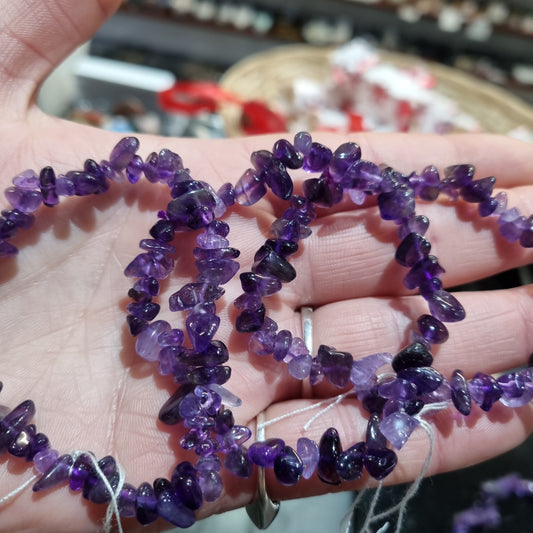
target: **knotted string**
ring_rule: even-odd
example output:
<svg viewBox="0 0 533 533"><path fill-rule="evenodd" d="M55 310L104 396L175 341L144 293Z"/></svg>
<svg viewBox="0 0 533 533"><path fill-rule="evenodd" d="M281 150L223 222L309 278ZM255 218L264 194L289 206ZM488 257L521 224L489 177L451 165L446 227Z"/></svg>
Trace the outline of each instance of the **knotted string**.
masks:
<svg viewBox="0 0 533 533"><path fill-rule="evenodd" d="M444 401L425 405L416 417L429 439L429 449L421 469L417 477L409 486L401 500L395 505L388 509L377 514L374 514L382 488L382 483L380 482L374 492L360 533L372 533L370 527L376 523L385 519L398 512L394 533L400 533L404 521L408 504L417 493L424 478L430 466L434 448L435 435L433 429L429 423L421 417L437 411L441 411L449 407L449 402ZM303 413L316 409L325 405L319 412L314 414L303 426L305 432L316 420L343 401L347 397L357 393L354 389L336 396L319 401L311 405L291 411L258 424L258 428L264 429L268 426ZM341 533L351 533L354 514L363 497L369 489L368 484L360 491L339 525ZM387 520L375 533L387 533L391 524Z"/></svg>
<svg viewBox="0 0 533 533"><path fill-rule="evenodd" d="M121 465L117 462L116 466L119 476L117 486L113 489L107 478L101 469L95 456L90 452L75 450L71 455L74 461L82 454L89 457L96 476L101 480L108 492L111 498L107 508L103 528L104 533L111 533L113 517L116 517L118 532L123 533L123 531L118 503L118 499L125 482L125 472ZM0 507L8 502L22 492L40 477L36 473L21 485L0 499Z"/></svg>
<svg viewBox="0 0 533 533"><path fill-rule="evenodd" d="M344 398L356 394L354 390L352 390L334 397L325 399L308 406L294 410L279 416L258 424L258 427L262 429L268 426L297 415L317 408L325 405L327 406L314 415L304 424L303 428L306 432L312 423L321 416L340 403L341 403Z"/></svg>

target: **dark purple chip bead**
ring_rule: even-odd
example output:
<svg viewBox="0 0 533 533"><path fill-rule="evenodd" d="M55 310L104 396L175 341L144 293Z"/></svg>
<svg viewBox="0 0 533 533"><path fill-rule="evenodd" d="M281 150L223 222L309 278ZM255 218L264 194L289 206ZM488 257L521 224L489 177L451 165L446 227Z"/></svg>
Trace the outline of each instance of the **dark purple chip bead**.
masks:
<svg viewBox="0 0 533 533"><path fill-rule="evenodd" d="M317 474L322 481L328 484L337 485L341 483L341 481L336 466L338 458L342 452L342 448L339 434L335 428L330 428L325 431L320 440L319 445L319 458L317 466Z"/></svg>
<svg viewBox="0 0 533 533"><path fill-rule="evenodd" d="M18 229L15 223L11 220L1 217L0 220L0 240L7 240L12 238L17 234Z"/></svg>
<svg viewBox="0 0 533 533"><path fill-rule="evenodd" d="M437 258L431 254L416 263L407 274L404 279L404 286L410 290L414 289L429 281L442 275L445 271L438 262Z"/></svg>
<svg viewBox="0 0 533 533"><path fill-rule="evenodd" d="M445 325L438 319L431 315L423 314L417 320L417 326L422 336L431 344L440 344L445 342L448 340L449 334Z"/></svg>
<svg viewBox="0 0 533 533"><path fill-rule="evenodd" d="M282 289L282 283L279 278L271 275L260 275L249 272L240 274L240 280L243 291L247 293L257 292L262 296L268 296L277 292Z"/></svg>
<svg viewBox="0 0 533 533"><path fill-rule="evenodd" d="M450 293L444 290L436 290L427 297L428 304L430 312L434 317L443 322L455 322L463 320L466 315L466 313L463 307L457 299Z"/></svg>
<svg viewBox="0 0 533 533"><path fill-rule="evenodd" d="M422 199L428 201L433 201L437 199L440 191L440 178L439 173L436 167L431 165L423 169L421 175L416 175L410 179L411 183L414 181L415 193Z"/></svg>
<svg viewBox="0 0 533 533"><path fill-rule="evenodd" d="M379 384L378 389L378 394L382 397L390 400L403 401L412 399L416 396L417 390L416 386L412 383L403 379L397 378L392 378L386 380Z"/></svg>
<svg viewBox="0 0 533 533"><path fill-rule="evenodd" d="M470 393L472 399L482 410L487 411L491 409L495 402L499 400L502 395L502 389L496 380L492 376L478 371L470 381L468 385L468 390Z"/></svg>
<svg viewBox="0 0 533 533"><path fill-rule="evenodd" d="M229 358L229 351L225 344L221 341L217 340L213 340L204 351L196 353L186 350L181 351L178 347L176 359L180 362L190 365L196 365L208 367L213 367L227 362ZM172 351L175 352L175 347L171 347Z"/></svg>
<svg viewBox="0 0 533 533"><path fill-rule="evenodd" d="M404 369L398 372L398 377L414 383L416 385L418 394L423 394L430 393L438 389L444 380L443 376L436 370L429 366L421 366L419 367L412 367Z"/></svg>
<svg viewBox="0 0 533 533"><path fill-rule="evenodd" d="M366 444L368 448L378 449L385 448L387 444L387 440L380 430L380 416L376 413L372 413L369 418L367 425L366 432Z"/></svg>
<svg viewBox="0 0 533 533"><path fill-rule="evenodd" d="M256 465L261 467L272 468L276 459L283 451L285 447L285 444L283 440L278 438L273 438L260 442L256 442L249 447L248 454L251 461Z"/></svg>
<svg viewBox="0 0 533 533"><path fill-rule="evenodd" d="M395 372L399 372L407 368L414 367L428 367L432 365L433 361L433 356L422 343L415 342L402 349L392 360L392 367Z"/></svg>
<svg viewBox="0 0 533 533"><path fill-rule="evenodd" d="M363 407L371 414L377 413L381 413L387 400L378 394L378 388L375 386L367 390L362 394L361 393Z"/></svg>
<svg viewBox="0 0 533 533"><path fill-rule="evenodd" d="M28 423L35 413L35 406L32 400L26 400L17 406L2 419L0 423L0 453L6 450L11 443L16 438L19 433Z"/></svg>
<svg viewBox="0 0 533 533"><path fill-rule="evenodd" d="M28 453L25 460L29 461L33 460L35 456L39 453L44 452L50 449L50 442L48 436L42 433L37 433L31 441L30 440Z"/></svg>
<svg viewBox="0 0 533 533"><path fill-rule="evenodd" d="M304 155L306 155L310 152L312 145L312 139L311 135L307 132L302 132L296 133L294 139L294 143L295 149Z"/></svg>
<svg viewBox="0 0 533 533"><path fill-rule="evenodd" d="M282 361L284 359L288 352L292 342L292 333L288 330L280 330L276 335L274 342L273 356L274 360L278 361Z"/></svg>
<svg viewBox="0 0 533 533"><path fill-rule="evenodd" d="M405 402L404 403L403 408L406 414L413 416L417 414L421 411L425 404L423 400L417 399L412 399L414 400L409 400Z"/></svg>
<svg viewBox="0 0 533 533"><path fill-rule="evenodd" d="M342 479L346 481L351 481L359 479L362 476L364 467L364 461L366 453L366 445L364 442L360 442L353 445L338 456L336 463L336 468L337 472Z"/></svg>
<svg viewBox="0 0 533 533"><path fill-rule="evenodd" d="M331 176L336 182L340 182L345 175L349 167L351 167L355 162L360 160L361 156L361 150L359 146L351 141L340 145L334 152L330 161L329 168L329 172Z"/></svg>
<svg viewBox="0 0 533 533"><path fill-rule="evenodd" d="M281 452L275 459L273 467L274 473L280 484L287 486L291 486L296 484L301 479L304 468L302 460L291 446L284 446L281 451Z"/></svg>
<svg viewBox="0 0 533 533"><path fill-rule="evenodd" d="M471 411L471 397L468 388L468 383L462 371L458 369L453 371L450 379L451 395L452 401L456 409L463 415L468 416Z"/></svg>
<svg viewBox="0 0 533 533"><path fill-rule="evenodd" d="M127 178L130 183L134 184L138 182L142 174L144 167L144 163L141 157L137 155L135 155L130 161L125 170Z"/></svg>
<svg viewBox="0 0 533 533"><path fill-rule="evenodd" d="M479 203L478 208L478 212L481 217L486 217L491 215L496 212L499 206L498 200L494 197L490 197Z"/></svg>
<svg viewBox="0 0 533 533"><path fill-rule="evenodd" d="M30 452L32 443L35 438L36 432L36 427L33 423L22 428L18 434L11 442L8 447L8 452L12 455L18 457L27 457Z"/></svg>
<svg viewBox="0 0 533 533"><path fill-rule="evenodd" d="M406 219L413 215L415 210L415 198L413 189L405 185L399 185L390 191L380 193L377 199L381 217L385 220L399 220Z"/></svg>
<svg viewBox="0 0 533 533"><path fill-rule="evenodd" d="M247 169L235 185L234 190L235 199L240 205L249 206L254 204L260 200L265 195L267 190L263 179L258 176L256 170L252 169Z"/></svg>
<svg viewBox="0 0 533 533"><path fill-rule="evenodd" d="M165 424L170 425L176 424L183 419L179 413L181 403L184 397L193 391L194 387L190 384L184 384L177 389L162 406L158 415L159 420Z"/></svg>
<svg viewBox="0 0 533 533"><path fill-rule="evenodd" d="M398 234L402 239L406 237L409 233L416 233L422 236L426 233L429 226L429 220L426 216L422 215L414 215L401 224L398 229Z"/></svg>
<svg viewBox="0 0 533 533"><path fill-rule="evenodd" d="M32 213L39 208L43 200L43 198L40 190L25 189L23 188L13 186L6 189L4 195L12 207L26 214Z"/></svg>
<svg viewBox="0 0 533 533"><path fill-rule="evenodd" d="M204 385L215 384L222 385L230 379L231 375L231 368L228 366L219 365L212 367L199 367L189 372L187 375L189 382L195 385Z"/></svg>
<svg viewBox="0 0 533 533"><path fill-rule="evenodd" d="M20 229L27 229L31 228L35 220L35 216L32 214L25 213L16 209L7 210L2 210L1 214L4 219L12 223L16 227Z"/></svg>
<svg viewBox="0 0 533 533"><path fill-rule="evenodd" d="M428 255L431 249L431 244L423 236L413 232L408 234L401 242L396 250L395 257L396 261L402 266L411 267L419 261Z"/></svg>
<svg viewBox="0 0 533 533"><path fill-rule="evenodd" d="M296 272L294 268L283 256L279 254L269 246L264 245L259 248L254 257L254 261L251 271L256 274L276 277L282 282L286 283L294 280L296 276Z"/></svg>
<svg viewBox="0 0 533 533"><path fill-rule="evenodd" d="M103 175L98 176L92 175L86 172L78 171L69 171L66 175L72 182L74 186L74 194L78 196L84 196L96 194L104 194L109 188L109 183L106 177Z"/></svg>
<svg viewBox="0 0 533 533"><path fill-rule="evenodd" d="M304 170L311 172L321 172L328 166L332 156L332 151L328 148L320 143L316 142L312 142L310 149L304 156L303 165Z"/></svg>
<svg viewBox="0 0 533 533"><path fill-rule="evenodd" d="M132 485L128 483L124 483L121 489L117 498L117 505L119 510L120 516L125 517L132 517L136 516L135 501L136 503L137 492L136 488Z"/></svg>
<svg viewBox="0 0 533 533"><path fill-rule="evenodd" d="M231 259L202 259L195 262L195 264L199 272L196 281L209 283L213 285L219 285L227 283L228 281L232 279L239 269L239 263Z"/></svg>
<svg viewBox="0 0 533 533"><path fill-rule="evenodd" d="M274 145L272 153L274 157L278 159L288 168L292 169L296 169L301 168L303 161L303 157L289 141L285 139L279 139Z"/></svg>
<svg viewBox="0 0 533 533"><path fill-rule="evenodd" d="M227 454L224 460L224 465L230 472L239 477L244 478L250 478L253 472L253 463L249 458L247 449L243 446L237 446L230 450Z"/></svg>
<svg viewBox="0 0 533 533"><path fill-rule="evenodd" d="M157 498L151 484L145 482L138 486L135 508L136 517L140 524L145 525L151 524L158 518L157 505Z"/></svg>
<svg viewBox="0 0 533 533"><path fill-rule="evenodd" d="M388 476L394 469L397 463L397 455L393 450L386 448L381 448L377 449L373 448L368 448L365 454L364 465L369 475L376 480L381 480Z"/></svg>
<svg viewBox="0 0 533 533"><path fill-rule="evenodd" d="M188 509L196 510L200 508L202 504L202 494L197 477L197 472L193 465L187 461L183 461L176 466L174 470L170 481L180 500Z"/></svg>
<svg viewBox="0 0 533 533"><path fill-rule="evenodd" d="M180 528L186 528L191 526L196 522L194 511L185 506L181 501L178 494L174 489L169 481L159 478L154 483L154 488L157 498L157 511L159 516L168 522Z"/></svg>
<svg viewBox="0 0 533 533"><path fill-rule="evenodd" d="M39 179L41 192L43 199L43 204L49 207L53 207L59 203L59 198L56 189L56 178L55 173L52 167L48 166L42 169L40 173Z"/></svg>
<svg viewBox="0 0 533 533"><path fill-rule="evenodd" d="M463 199L468 202L477 203L483 202L490 198L494 186L496 182L496 178L492 177L487 177L478 180L474 180L468 183L463 187L461 188L460 193Z"/></svg>
<svg viewBox="0 0 533 533"><path fill-rule="evenodd" d="M242 333L246 333L258 331L262 326L265 320L265 315L266 311L264 305L262 305L256 310L252 310L246 309L241 312L238 316L236 320L235 326L237 330Z"/></svg>
<svg viewBox="0 0 533 533"><path fill-rule="evenodd" d="M329 180L324 177L312 178L308 179L303 182L303 191L306 199L315 204L322 207L330 207L338 203L342 200L343 192L341 185Z"/></svg>
<svg viewBox="0 0 533 533"><path fill-rule="evenodd" d="M200 260L223 259L234 259L239 257L240 251L232 247L216 248L204 249L206 248L195 247L193 250L193 255L196 259Z"/></svg>
<svg viewBox="0 0 533 533"><path fill-rule="evenodd" d="M88 479L95 476L94 463L93 459L86 453L81 453L74 461L69 478L69 486L71 490L76 491L83 489Z"/></svg>
<svg viewBox="0 0 533 533"><path fill-rule="evenodd" d="M67 482L69 477L69 473L74 461L71 455L66 454L59 457L53 466L45 473L41 476L33 486L32 491L37 492L49 489L57 485Z"/></svg>
<svg viewBox="0 0 533 533"><path fill-rule="evenodd" d="M284 200L288 200L291 196L293 191L293 182L286 169L284 164L280 161L276 159L273 159L268 167L263 171L262 176L264 178L265 182L276 196Z"/></svg>
<svg viewBox="0 0 533 533"><path fill-rule="evenodd" d="M116 461L112 456L106 456L97 461L101 472L104 474L107 483L105 483L101 476L97 475L88 479L89 483L86 482L83 489L83 496L94 503L109 503L111 500L111 493L107 485L109 485L113 491L113 493L118 486L119 478ZM95 480L91 483L89 482Z"/></svg>
<svg viewBox="0 0 533 533"><path fill-rule="evenodd" d="M450 182L457 186L462 187L467 185L472 182L475 170L474 166L470 164L459 164L446 167L444 170L445 179Z"/></svg>
<svg viewBox="0 0 533 533"><path fill-rule="evenodd" d="M350 353L338 351L333 348L323 345L318 348L317 361L322 367L325 377L334 385L338 387L345 387L350 381L350 377L353 364L353 357Z"/></svg>
<svg viewBox="0 0 533 533"><path fill-rule="evenodd" d="M120 171L126 168L134 156L139 147L140 144L137 138L133 137L125 137L119 141L110 154L109 161L114 170Z"/></svg>
<svg viewBox="0 0 533 533"><path fill-rule="evenodd" d="M220 321L220 317L218 315L207 313L191 313L186 320L186 328L194 350L198 352L203 352L209 345L219 327Z"/></svg>
<svg viewBox="0 0 533 533"><path fill-rule="evenodd" d="M531 216L524 222L524 228L520 234L519 241L521 246L526 248L533 247L533 216Z"/></svg>
<svg viewBox="0 0 533 533"><path fill-rule="evenodd" d="M198 283L189 283L185 285L179 290L171 295L169 298L169 307L172 312L191 309L199 303L216 301L218 299L224 294L224 290L216 285L211 284L207 282L202 282Z"/></svg>
<svg viewBox="0 0 533 533"><path fill-rule="evenodd" d="M136 316L130 314L126 318L130 333L134 337L138 335L142 332L145 327L147 323L143 319Z"/></svg>
<svg viewBox="0 0 533 533"><path fill-rule="evenodd" d="M177 173L183 170L183 162L181 157L177 154L169 149L163 148L157 156L156 170L158 182L171 183L176 174Z"/></svg>
<svg viewBox="0 0 533 533"><path fill-rule="evenodd" d="M158 314L160 310L160 305L154 302L148 301L142 301L140 302L128 304L127 311L132 315L144 322L148 322L153 320Z"/></svg>
<svg viewBox="0 0 533 533"><path fill-rule="evenodd" d="M230 431L235 424L234 417L232 411L228 409L224 409L219 411L214 418L214 424L213 429L216 433L220 435L224 435Z"/></svg>
<svg viewBox="0 0 533 533"><path fill-rule="evenodd" d="M225 206L229 207L235 204L235 190L232 183L226 183L221 186L217 192L217 196L221 199Z"/></svg>
<svg viewBox="0 0 533 533"><path fill-rule="evenodd" d="M502 391L502 396L509 399L519 398L523 395L526 390L526 380L522 372L512 372L499 376L496 380Z"/></svg>
<svg viewBox="0 0 533 533"><path fill-rule="evenodd" d="M167 243L172 241L175 235L174 224L169 220L164 219L160 219L150 230L149 232L152 237L158 241Z"/></svg>

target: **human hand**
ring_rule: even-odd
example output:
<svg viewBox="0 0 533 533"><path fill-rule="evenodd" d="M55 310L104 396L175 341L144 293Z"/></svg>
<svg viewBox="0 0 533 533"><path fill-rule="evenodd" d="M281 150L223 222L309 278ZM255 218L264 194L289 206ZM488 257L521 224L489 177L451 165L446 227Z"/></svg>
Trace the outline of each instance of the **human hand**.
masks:
<svg viewBox="0 0 533 533"><path fill-rule="evenodd" d="M154 366L138 357L124 322L129 284L122 271L137 253L137 241L147 236L158 210L167 207L168 193L163 186L145 183L115 185L102 197L70 198L54 209L40 208L35 227L15 239L22 252L17 259L3 259L0 271L2 303L0 373L4 386L1 403L13 407L29 397L37 404L36 425L61 453L82 449L116 457L127 472L127 481L135 485L169 474L176 463L188 457L177 445L182 426L164 426L155 419L160 407L176 387L171 379L158 376ZM427 309L421 297L410 295L400 283L406 271L392 260L397 239L393 225L380 220L375 206L356 208L347 201L320 213L312 234L292 262L299 276L270 301L270 315L283 327L301 336L300 306L313 305L314 340L360 356L383 351L395 352L405 345L412 322ZM24 169L51 165L59 172L80 168L87 157L105 158L118 139L117 135L43 115L34 102L37 89L46 75L72 49L86 39L117 6L119 1L29 1L22 5L2 0L4 19L1 36L3 84L0 88L2 187L9 187L12 176ZM468 318L450 326L450 340L435 351L435 367L446 376L459 367L470 377L477 371L497 372L523 365L533 349L531 287L508 290L460 294ZM433 163L440 168L463 161L476 164L478 176L495 175L513 205L526 214L533 212L533 185L530 170L533 147L501 137L469 135L447 137L361 134L352 139L361 145L364 159L387 163L406 173ZM220 304L221 327L216 337L229 345L232 377L226 386L244 401L234 412L237 422L255 429L256 416L264 411L268 420L340 393L325 383L315 387L290 377L281 363L247 353L246 336L232 332L233 300L239 293L238 283L232 279ZM494 219L480 220L471 205L442 202L418 207L431 221L428 237L447 272L442 281L452 286L532 262L532 252L501 240ZM523 441L533 427L533 414L530 404L514 411L498 405L487 415L476 409L465 421L451 409L435 415L436 441L430 473L453 470L496 455ZM0 510L0 531L93 531L99 526L104 510L72 495L63 487L41 496L25 491ZM251 151L272 148L274 137L205 141L141 136L141 156L168 147L181 155L194 178L208 181L215 190L225 181L235 182L247 167ZM327 427L337 427L346 446L363 438L368 416L352 396L316 420L305 433L302 428L311 414L301 414L267 427L267 437L279 436L292 446L301 435L317 440ZM270 196L250 208L235 208L228 217L231 245L241 250L240 262L246 270L272 221L280 214L280 202ZM429 447L424 433L417 430L399 454L399 464L386 481L394 484L417 477ZM224 491L218 502L202 506L199 517L245 505L255 495L255 477L245 480L225 474ZM193 236L177 237L180 259L168 285L166 297L195 276L190 253ZM268 492L273 499L296 498L331 491L315 477L291 488L281 487L267 471ZM2 497L31 476L26 463L3 454L0 466ZM315 137L332 148L348 139L326 134ZM182 318L163 311L160 316L178 327ZM337 490L357 489L365 480L341 485ZM142 529L128 520L127 531ZM159 522L143 531L162 529Z"/></svg>

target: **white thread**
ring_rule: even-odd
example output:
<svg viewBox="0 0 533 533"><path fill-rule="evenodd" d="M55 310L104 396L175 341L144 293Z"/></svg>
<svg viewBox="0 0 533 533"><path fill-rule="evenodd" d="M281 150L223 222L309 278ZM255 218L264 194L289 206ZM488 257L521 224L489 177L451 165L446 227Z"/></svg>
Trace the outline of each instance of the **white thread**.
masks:
<svg viewBox="0 0 533 533"><path fill-rule="evenodd" d="M82 453L89 457L96 474L100 479L109 493L111 500L107 507L105 519L103 527L105 533L111 533L113 516L115 516L119 533L123 533L123 531L118 503L119 496L125 481L125 472L121 465L117 462L116 465L119 476L116 489L114 490L105 475L101 469L95 456L90 452L76 450L71 454L75 461Z"/></svg>
<svg viewBox="0 0 533 533"><path fill-rule="evenodd" d="M417 417L421 422L421 416L429 414L435 411L439 411L447 409L450 405L450 401L440 401L442 402L429 403L424 405Z"/></svg>
<svg viewBox="0 0 533 533"><path fill-rule="evenodd" d="M313 422L328 411L335 407L337 405L346 397L355 393L355 390L352 390L345 393L338 395L331 404L326 407L317 413L310 419L308 421L303 427L306 432Z"/></svg>
<svg viewBox="0 0 533 533"><path fill-rule="evenodd" d="M7 502L12 498L13 498L23 491L25 489L38 478L38 476L34 474L33 476L26 481L20 486L12 491L8 494L0 499L0 506L4 505Z"/></svg>
<svg viewBox="0 0 533 533"><path fill-rule="evenodd" d="M434 433L429 423L422 419L421 415L428 415L434 412L446 409L450 406L448 401L426 404L417 416L421 426L428 436L430 443L429 451L419 474L414 482L409 487L400 502L387 510L374 515L375 510L383 484L380 482L374 494L362 528L360 533L373 533L370 529L371 525L380 520L384 519L397 512L398 516L394 533L400 533L408 503L416 494L430 466L434 447ZM270 425L294 416L326 405L327 406L310 418L303 427L306 432L313 422L340 403L345 398L356 393L355 388L347 392L332 398L325 399L303 408L297 409L261 423L256 427L263 429ZM358 495L341 521L340 527L342 533L349 533L352 528L353 516L362 497L369 488L365 487ZM387 533L391 524L387 520L375 533ZM378 376L384 378L386 374Z"/></svg>
<svg viewBox="0 0 533 533"><path fill-rule="evenodd" d="M398 511L398 518L395 533L400 533L402 524L404 520L408 502L416 495L416 494L424 477L428 470L431 462L434 446L434 433L429 423L424 420L420 419L420 424L428 436L430 443L430 447L426 458L418 476L414 482L410 485L401 501L397 504L389 509L375 516L371 520L372 523L385 518Z"/></svg>
<svg viewBox="0 0 533 533"><path fill-rule="evenodd" d="M303 427L305 432L314 421L336 405L337 405L346 397L356 393L354 389L332 398L325 399L308 406L301 408L292 411L258 424L258 428L264 429L265 427L294 416L317 408L326 404L331 404L312 417Z"/></svg>
<svg viewBox="0 0 533 533"><path fill-rule="evenodd" d="M352 524L355 511L359 503L363 496L368 490L369 482L367 481L366 485L359 491L357 496L354 500L349 509L345 514L342 520L340 525L341 533L352 533L353 528Z"/></svg>
<svg viewBox="0 0 533 533"><path fill-rule="evenodd" d="M369 529L372 522L374 513L381 491L383 485L381 481L380 481L377 487L371 500L369 509L360 533L372 533L370 529Z"/></svg>

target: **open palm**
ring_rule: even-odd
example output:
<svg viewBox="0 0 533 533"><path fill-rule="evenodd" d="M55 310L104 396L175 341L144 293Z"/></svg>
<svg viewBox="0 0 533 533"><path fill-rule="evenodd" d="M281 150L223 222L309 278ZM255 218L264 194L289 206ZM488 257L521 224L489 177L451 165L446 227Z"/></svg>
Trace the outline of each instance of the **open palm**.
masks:
<svg viewBox="0 0 533 533"><path fill-rule="evenodd" d="M61 453L89 449L99 457L112 453L125 468L128 481L135 485L169 474L177 462L186 458L178 443L183 427L162 425L156 420L159 409L176 387L171 379L158 376L155 367L136 356L124 319L130 282L122 273L170 197L162 185L118 183L104 196L68 199L54 209L40 208L35 227L15 240L21 251L17 259L2 259L0 270L0 375L4 385L1 402L12 407L30 397L37 405L36 425ZM301 335L300 306L312 305L315 344L324 343L359 356L384 351L395 352L405 344L412 321L426 309L423 300L402 289L402 268L394 263L395 227L381 221L375 207L356 208L346 202L318 217L311 235L293 261L299 276L271 301L271 315L281 327ZM119 0L60 0L13 2L2 0L0 120L1 185L6 189L12 177L23 169L51 165L59 172L80 168L86 158L106 158L118 139L117 135L46 116L35 106L35 95L42 80L73 49L87 39L118 6ZM531 286L505 291L465 293L461 300L467 311L467 319L450 327L451 339L436 351L436 367L447 376L457 367L470 377L475 371L496 372L522 365L533 348L533 303ZM440 168L456 162L473 162L481 176L493 174L522 213L533 212L532 146L490 135L441 137L363 134L352 139L360 144L365 158L407 171L434 164ZM237 281L231 281L221 302L222 325L217 335L230 348L232 375L227 387L244 401L234 412L237 421L254 429L256 415L264 410L268 420L339 392L324 385L314 387L291 378L282 364L247 353L245 336L232 332L233 300L240 292ZM438 204L420 207L432 222L429 235L435 253L448 272L443 279L450 287L531 262L533 253L499 239L494 220L480 221L471 206ZM487 416L478 411L465 421L446 410L434 418L437 436L431 473L459 468L498 454L522 442L533 427L533 411L530 405L513 411L498 406ZM0 511L0 531L90 531L98 529L104 511L61 488L41 496L25 491ZM168 147L181 155L194 178L209 182L216 189L226 181L235 182L247 167L251 151L272 148L274 137L210 141L141 137L141 156ZM337 427L345 444L362 439L367 419L355 398L348 398L303 430L310 413L300 414L268 427L267 436L281 436L292 446L300 435L317 440L327 427ZM229 217L231 245L241 250L241 266L248 267L271 222L279 215L279 202L265 199L252 208L236 208ZM427 437L417 430L399 455L399 465L387 481L398 482L416 478L428 451ZM245 480L226 475L223 497L202 509L201 517L247 504L254 494L255 479ZM190 253L194 236L179 236L177 269L164 287L169 295L195 275ZM27 464L4 455L0 460L0 498L32 475ZM279 499L319 494L332 489L313 478L289 489L267 476L270 496ZM333 135L316 138L333 147L347 140ZM182 318L163 311L161 316L179 327ZM355 489L358 484L345 484L340 489ZM128 531L142 528L128 521ZM166 527L157 523L148 531Z"/></svg>

